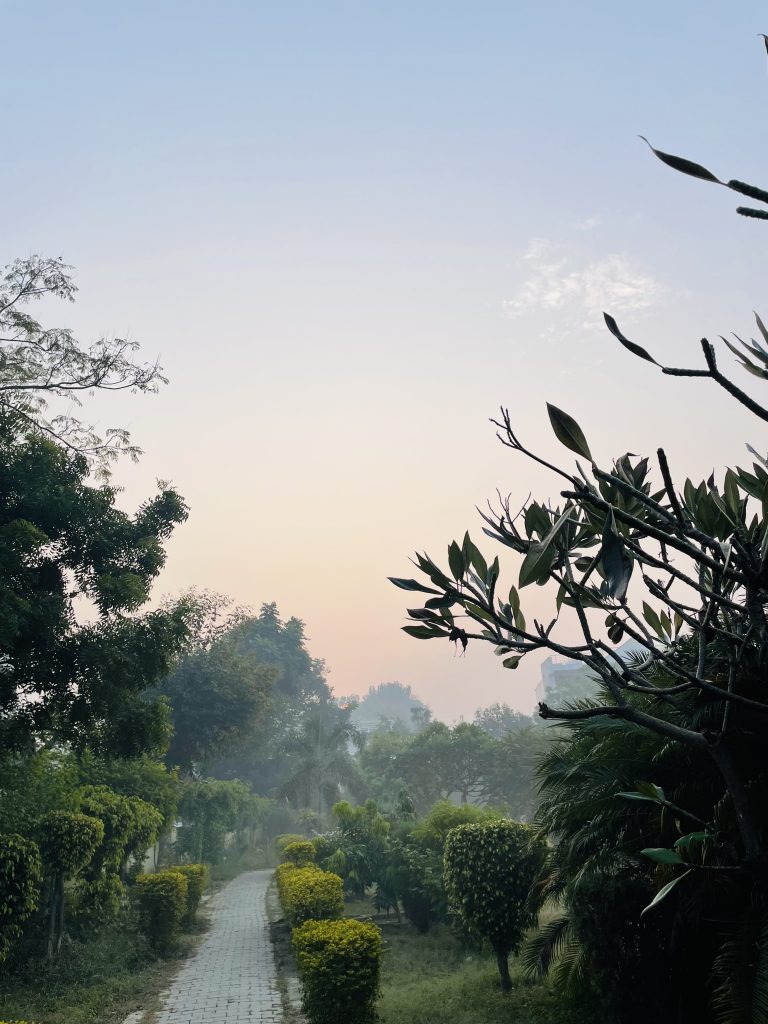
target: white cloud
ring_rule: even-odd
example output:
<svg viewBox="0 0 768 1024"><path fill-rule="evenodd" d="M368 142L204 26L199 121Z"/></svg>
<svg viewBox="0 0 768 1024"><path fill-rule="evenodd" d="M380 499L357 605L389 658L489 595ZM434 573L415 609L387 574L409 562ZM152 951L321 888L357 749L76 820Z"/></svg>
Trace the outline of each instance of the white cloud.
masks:
<svg viewBox="0 0 768 1024"><path fill-rule="evenodd" d="M632 263L624 255L614 254L584 262L563 246L544 239L532 240L523 260L527 273L515 295L503 304L509 316L516 317L550 311L567 313L574 326L593 327L601 323L603 310L617 317L641 314L653 306L666 291L661 283ZM580 324L573 322L578 316Z"/></svg>

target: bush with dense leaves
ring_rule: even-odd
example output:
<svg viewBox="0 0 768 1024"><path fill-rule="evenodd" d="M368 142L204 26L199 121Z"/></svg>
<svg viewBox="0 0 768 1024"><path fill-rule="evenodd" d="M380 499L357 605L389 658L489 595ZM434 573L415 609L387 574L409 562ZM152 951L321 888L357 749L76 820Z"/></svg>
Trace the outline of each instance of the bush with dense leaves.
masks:
<svg viewBox="0 0 768 1024"><path fill-rule="evenodd" d="M284 846L282 853L282 858L283 862L291 863L298 867L305 867L314 863L315 857L315 848L312 842L308 840L301 840L292 842Z"/></svg>
<svg viewBox="0 0 768 1024"><path fill-rule="evenodd" d="M41 862L38 848L35 843L14 834L0 835L0 964L6 959L21 934L24 923L37 908L42 878Z"/></svg>
<svg viewBox="0 0 768 1024"><path fill-rule="evenodd" d="M305 836L294 833L284 833L275 837L274 842L274 846L278 856L282 860L284 849L290 844L297 842L302 842L305 840Z"/></svg>
<svg viewBox="0 0 768 1024"><path fill-rule="evenodd" d="M53 811L40 820L38 828L39 845L43 860L53 877L71 878L77 875L91 860L104 838L105 831L102 821L95 817L80 813L64 811Z"/></svg>
<svg viewBox="0 0 768 1024"><path fill-rule="evenodd" d="M381 933L373 923L351 920L311 920L294 929L292 939L303 987L303 1010L311 1024L370 1024L376 1017L375 1004L379 989L381 946Z"/></svg>
<svg viewBox="0 0 768 1024"><path fill-rule="evenodd" d="M201 864L184 864L171 869L184 875L187 881L187 904L183 922L184 927L190 927L195 924L196 915L203 893L208 884L209 872L207 865Z"/></svg>
<svg viewBox="0 0 768 1024"><path fill-rule="evenodd" d="M444 878L449 904L469 930L489 941L496 954L502 986L505 990L511 988L508 964L509 954L519 948L526 929L535 923L536 914L531 901L531 887L545 860L547 848L531 827L509 820L488 823L461 825L447 833L444 852Z"/></svg>
<svg viewBox="0 0 768 1024"><path fill-rule="evenodd" d="M64 934L65 912L65 881L76 877L91 865L97 852L103 845L105 838L103 821L83 813L60 810L50 812L41 819L38 825L39 842L43 860L50 877L50 897L48 911L48 940L47 951L49 959L55 957L60 951ZM88 921L96 926L102 918L100 908ZM75 904L78 909L85 904L81 893L75 898Z"/></svg>
<svg viewBox="0 0 768 1024"><path fill-rule="evenodd" d="M310 919L314 920L336 918L340 917L344 908L343 883L339 876L312 866L300 868L288 863L279 866L276 872L278 890L284 913L291 927L295 927Z"/></svg>
<svg viewBox="0 0 768 1024"><path fill-rule="evenodd" d="M181 929L188 905L188 882L186 877L177 870L168 870L154 874L137 876L135 890L142 928L156 950L161 953L167 952L172 946Z"/></svg>

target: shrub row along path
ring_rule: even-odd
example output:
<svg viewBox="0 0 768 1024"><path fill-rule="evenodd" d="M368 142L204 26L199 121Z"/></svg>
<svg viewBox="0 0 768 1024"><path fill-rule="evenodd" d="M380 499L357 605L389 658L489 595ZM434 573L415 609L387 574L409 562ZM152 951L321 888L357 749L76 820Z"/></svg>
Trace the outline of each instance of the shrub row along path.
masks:
<svg viewBox="0 0 768 1024"><path fill-rule="evenodd" d="M200 947L184 966L174 980L156 1020L158 1024L281 1024L283 1017L266 911L266 894L272 871L248 871L231 882L211 900L211 927Z"/></svg>

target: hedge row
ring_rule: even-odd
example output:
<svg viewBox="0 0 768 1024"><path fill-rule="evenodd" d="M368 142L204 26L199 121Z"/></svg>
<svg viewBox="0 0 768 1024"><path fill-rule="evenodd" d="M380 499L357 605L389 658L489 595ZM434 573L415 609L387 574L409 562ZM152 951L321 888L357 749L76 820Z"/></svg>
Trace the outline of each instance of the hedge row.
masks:
<svg viewBox="0 0 768 1024"><path fill-rule="evenodd" d="M136 880L136 897L142 928L158 952L165 953L172 948L180 932L194 924L196 912L208 880L208 867L200 864L186 864L153 874L139 875Z"/></svg>
<svg viewBox="0 0 768 1024"><path fill-rule="evenodd" d="M311 864L312 844L305 841L295 841L284 846L283 853L287 860L276 869L277 886L284 913L292 928L292 939L303 987L303 1008L310 1024L368 1024L375 1020L375 1003L378 995L381 948L381 933L374 924L353 920L338 920L343 912L343 883L338 875L322 870Z"/></svg>

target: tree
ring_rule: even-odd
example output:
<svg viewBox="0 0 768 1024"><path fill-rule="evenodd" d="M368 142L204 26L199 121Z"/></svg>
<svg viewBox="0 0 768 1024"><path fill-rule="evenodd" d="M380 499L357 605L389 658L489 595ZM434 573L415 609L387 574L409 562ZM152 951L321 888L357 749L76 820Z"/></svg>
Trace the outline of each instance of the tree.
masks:
<svg viewBox="0 0 768 1024"><path fill-rule="evenodd" d="M167 486L130 516L116 506L117 490L109 485L92 486L87 482L89 467L85 456L72 453L40 435L20 435L9 429L0 431L0 730L5 750L25 745L31 734L46 733L74 744L127 756L164 748L169 735L165 703L144 701L143 692L168 672L186 634L186 606L183 601L173 608L136 614L149 596L151 584L165 562L164 542L188 513L179 493ZM92 621L82 622L89 609Z"/></svg>
<svg viewBox="0 0 768 1024"><path fill-rule="evenodd" d="M519 948L526 930L536 919L536 910L531 906L529 895L532 884L544 860L546 847L530 827L508 820L490 823L460 825L449 832L445 843L444 862L445 885L450 905L457 911L466 926L488 940L496 954L502 989L507 992L512 987L508 962L509 954Z"/></svg>
<svg viewBox="0 0 768 1024"><path fill-rule="evenodd" d="M517 711L507 704L498 702L488 707L477 709L474 716L474 724L480 727L495 739L499 740L506 736L510 731L522 729L533 724L532 718Z"/></svg>
<svg viewBox="0 0 768 1024"><path fill-rule="evenodd" d="M127 339L103 337L88 348L81 345L69 330L62 328L45 328L28 312L29 305L48 297L72 301L77 290L67 265L61 260L34 255L24 259L17 259L0 271L0 419L14 424L15 429L53 440L71 453L85 456L89 462L103 470L121 454L138 455L125 429L110 428L103 439L92 428L69 413L48 414L50 399L66 399L70 404L81 405L81 395L88 392L128 390L153 393L165 381L157 363L138 364L132 358L139 345Z"/></svg>
<svg viewBox="0 0 768 1024"><path fill-rule="evenodd" d="M752 466L727 468L720 478L676 483L664 449L657 450L658 476L654 479L648 459L624 454L607 467L600 465L578 423L568 414L549 404L549 420L557 439L578 458L575 469L552 463L522 441L506 408L494 422L503 445L551 471L561 484L560 505L529 499L517 513L509 497L481 514L486 535L522 556L516 586L501 588L499 557L489 562L467 535L449 546L447 572L425 555L415 556L424 579L392 579L401 589L428 595L423 607L408 610L413 623L404 629L418 639L445 638L466 647L472 640L494 645L506 668L514 669L529 652L545 650L581 662L602 685L597 700L568 707L538 706L542 718L581 723L603 719L642 729L712 763L720 786L719 807L731 812L704 822L703 831L717 835L715 854L703 862L694 850L664 850L654 855L672 870L654 903L694 882L700 871L727 870L742 917L718 920L716 927L727 937L716 960L729 979L720 988L745 991L737 976L747 962L752 998L765 989L768 970L759 955L768 920L766 782L761 753L768 723L765 667L768 663L768 461L752 449ZM625 336L612 316L605 314L606 325L616 340L636 357L657 365L663 374L712 380L761 421L768 422L768 411L720 369L714 344L702 338L703 368L661 365L645 348ZM725 342L746 370L761 379L768 377L768 330L757 316L758 340ZM519 592L532 584L553 584L553 613L548 622L526 621ZM723 184L701 165L655 150L660 160L685 174ZM634 796L666 807L666 796L650 779ZM768 192L731 180L726 186L761 202L768 202ZM621 658L614 648L625 637L633 640L638 656ZM580 630L578 642L564 638L564 621ZM766 211L739 208L744 215L766 219Z"/></svg>
<svg viewBox="0 0 768 1024"><path fill-rule="evenodd" d="M288 738L300 731L304 715L313 713L317 705L331 699L330 690L325 680L323 662L312 657L307 647L303 622L294 617L283 622L275 604L263 604L258 616L244 615L233 633L233 647L236 654L252 663L275 673L265 714L258 716L254 724L228 754L206 765L206 769L213 777L228 779L238 778L248 781L257 792L264 794L277 794L286 781L288 762L283 751Z"/></svg>
<svg viewBox="0 0 768 1024"><path fill-rule="evenodd" d="M359 774L349 746L359 742L359 733L351 721L352 706L343 707L330 700L319 703L307 711L298 727L287 736L283 744L287 776L281 788L283 793L291 799L295 806L312 808L320 814L340 800L344 786L354 791L360 789Z"/></svg>
<svg viewBox="0 0 768 1024"><path fill-rule="evenodd" d="M226 613L227 600L214 595L192 593L186 597L195 610L190 628L192 639L174 670L160 684L156 691L169 699L173 731L166 757L167 763L189 773L195 765L223 756L250 734L267 712L270 693L278 674L276 669L255 664L253 650L242 643L244 621L247 613L240 609Z"/></svg>
<svg viewBox="0 0 768 1024"><path fill-rule="evenodd" d="M425 704L413 695L411 687L395 681L370 686L368 691L362 698L352 697L347 699L357 704L352 718L358 726L371 728L370 723L399 723L404 728L410 731L417 731L421 721L431 719L431 713Z"/></svg>

